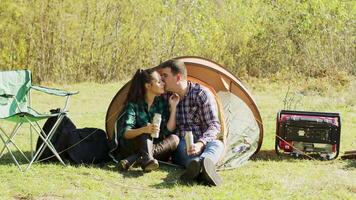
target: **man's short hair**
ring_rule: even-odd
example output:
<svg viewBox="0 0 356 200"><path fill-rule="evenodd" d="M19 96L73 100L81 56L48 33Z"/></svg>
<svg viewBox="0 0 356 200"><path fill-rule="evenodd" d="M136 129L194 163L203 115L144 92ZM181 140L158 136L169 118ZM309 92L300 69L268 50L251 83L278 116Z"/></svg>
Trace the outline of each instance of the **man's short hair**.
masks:
<svg viewBox="0 0 356 200"><path fill-rule="evenodd" d="M168 66L171 70L173 75L178 75L176 74L181 73L185 79L186 77L187 79L187 72L185 64L182 61L174 59L171 59L162 63L157 67L162 68L168 68Z"/></svg>

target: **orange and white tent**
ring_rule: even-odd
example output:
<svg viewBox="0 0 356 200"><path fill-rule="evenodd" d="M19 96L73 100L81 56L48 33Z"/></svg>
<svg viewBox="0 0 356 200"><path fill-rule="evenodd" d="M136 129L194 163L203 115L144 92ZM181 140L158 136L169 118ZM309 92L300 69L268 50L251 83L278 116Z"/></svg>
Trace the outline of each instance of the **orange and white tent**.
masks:
<svg viewBox="0 0 356 200"><path fill-rule="evenodd" d="M238 167L250 158L254 154L258 152L262 144L263 136L263 126L261 116L254 100L241 81L219 64L203 58L187 56L175 58L184 62L187 68L188 75L188 79L206 86L213 92L216 97L219 109L219 117L222 124L222 134L220 138L224 141L226 147L224 156L219 167L223 169ZM130 84L129 80L118 92L113 99L107 111L106 120L106 130L109 141L115 140L115 123L124 107L123 104L127 95Z"/></svg>

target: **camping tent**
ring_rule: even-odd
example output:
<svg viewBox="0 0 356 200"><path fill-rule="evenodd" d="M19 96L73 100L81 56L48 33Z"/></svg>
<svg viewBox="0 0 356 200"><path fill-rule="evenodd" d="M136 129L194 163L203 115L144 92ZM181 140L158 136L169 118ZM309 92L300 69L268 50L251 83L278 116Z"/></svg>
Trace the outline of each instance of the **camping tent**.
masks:
<svg viewBox="0 0 356 200"><path fill-rule="evenodd" d="M261 146L263 138L263 126L261 116L254 100L247 90L243 85L240 80L220 65L212 61L203 58L187 56L175 58L184 62L187 68L188 76L189 80L195 80L214 89L222 106L224 115L225 143L226 147L224 157L219 166L221 169L234 168L239 166L249 159L253 154L258 152ZM106 120L106 130L109 141L114 140L115 123L123 108L123 103L128 92L130 81L120 89L113 99L107 111Z"/></svg>

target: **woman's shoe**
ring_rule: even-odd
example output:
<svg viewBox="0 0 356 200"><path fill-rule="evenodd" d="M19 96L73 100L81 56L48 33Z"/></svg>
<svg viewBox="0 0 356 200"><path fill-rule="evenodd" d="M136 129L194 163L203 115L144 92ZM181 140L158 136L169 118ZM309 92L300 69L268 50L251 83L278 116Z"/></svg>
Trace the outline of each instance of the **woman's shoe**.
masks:
<svg viewBox="0 0 356 200"><path fill-rule="evenodd" d="M143 165L142 166L143 171L145 172L149 172L155 170L159 168L159 164L157 160L156 159L152 159L150 160Z"/></svg>
<svg viewBox="0 0 356 200"><path fill-rule="evenodd" d="M130 156L122 160L121 159L118 165L119 170L124 171L128 170L138 159L138 158L137 154L134 154Z"/></svg>
<svg viewBox="0 0 356 200"><path fill-rule="evenodd" d="M127 171L129 169L130 165L130 163L125 159L121 160L120 161L118 164L118 169L121 171Z"/></svg>

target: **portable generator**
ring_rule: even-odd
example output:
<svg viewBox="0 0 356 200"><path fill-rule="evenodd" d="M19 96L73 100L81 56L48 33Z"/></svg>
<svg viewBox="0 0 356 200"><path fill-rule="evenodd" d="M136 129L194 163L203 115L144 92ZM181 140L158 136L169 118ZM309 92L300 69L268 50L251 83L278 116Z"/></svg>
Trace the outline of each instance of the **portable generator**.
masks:
<svg viewBox="0 0 356 200"><path fill-rule="evenodd" d="M338 156L340 147L340 141L341 123L340 114L338 113L315 112L299 111L282 110L277 114L276 133L275 150L277 154L289 154L295 157L305 154L319 154L324 159L330 160L334 159Z"/></svg>

